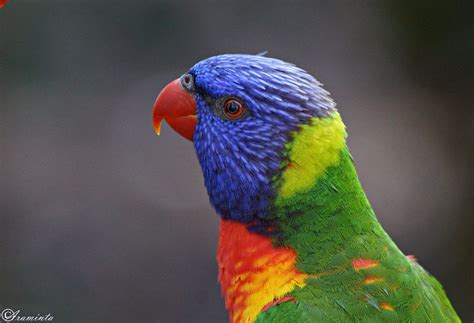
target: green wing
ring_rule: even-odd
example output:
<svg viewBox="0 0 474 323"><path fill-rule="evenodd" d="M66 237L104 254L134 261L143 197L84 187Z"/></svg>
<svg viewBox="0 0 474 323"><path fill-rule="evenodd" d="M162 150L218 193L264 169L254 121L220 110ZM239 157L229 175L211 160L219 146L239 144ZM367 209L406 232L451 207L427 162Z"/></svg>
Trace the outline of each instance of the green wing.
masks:
<svg viewBox="0 0 474 323"><path fill-rule="evenodd" d="M298 256L297 269L309 275L304 287L293 291L289 295L296 299L296 303L283 303L270 308L259 316L257 322L381 322L456 322L460 321L439 283L417 263L404 255L381 227L360 185L349 151L347 147L342 150L339 163L328 168L311 189L279 201L277 218L283 244L294 249Z"/></svg>
<svg viewBox="0 0 474 323"><path fill-rule="evenodd" d="M331 322L330 318L315 307L298 301L296 302L287 302L276 305L268 309L267 311L260 313L255 322L258 323L294 323L296 322L301 323L324 322Z"/></svg>
<svg viewBox="0 0 474 323"><path fill-rule="evenodd" d="M256 322L264 323L317 322L453 322L460 322L459 318L452 307L440 284L420 266L413 261L402 276L397 279L361 286L361 273L350 270L319 278L310 278L307 285L290 293L297 301L278 304L261 313L257 318ZM407 278L410 283L403 286L397 285ZM371 274L380 273L381 268L374 268Z"/></svg>

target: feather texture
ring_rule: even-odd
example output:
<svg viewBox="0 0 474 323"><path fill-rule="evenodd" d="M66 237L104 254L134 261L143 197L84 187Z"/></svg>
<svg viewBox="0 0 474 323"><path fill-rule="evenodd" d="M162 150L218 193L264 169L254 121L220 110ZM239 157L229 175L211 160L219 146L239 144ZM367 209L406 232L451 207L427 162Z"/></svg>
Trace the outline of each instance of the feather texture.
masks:
<svg viewBox="0 0 474 323"><path fill-rule="evenodd" d="M292 64L260 55L222 55L200 61L187 72L194 80L193 94L197 107L197 123L193 139L211 203L222 219L218 246L219 278L232 322L361 322L398 321L419 322L460 322L458 317L439 283L416 262L402 253L380 225L360 185L346 141L345 127L329 94L313 76ZM236 121L223 118L222 107L215 103L235 96L246 110L245 117Z"/></svg>

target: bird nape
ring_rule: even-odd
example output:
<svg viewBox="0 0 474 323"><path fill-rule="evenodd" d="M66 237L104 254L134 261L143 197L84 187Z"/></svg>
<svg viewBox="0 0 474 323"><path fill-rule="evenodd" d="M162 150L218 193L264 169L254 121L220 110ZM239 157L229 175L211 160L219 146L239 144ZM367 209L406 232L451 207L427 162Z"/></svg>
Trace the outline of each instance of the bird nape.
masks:
<svg viewBox="0 0 474 323"><path fill-rule="evenodd" d="M345 127L330 95L313 76L292 64L259 55L220 55L203 60L165 87L156 100L153 113L153 122L158 135L162 119L184 137L192 141L201 167L210 201L221 218L218 246L219 279L231 322L288 322L375 321L456 322L460 321L438 281L428 273L413 259L404 255L381 227L360 185L346 141Z"/></svg>

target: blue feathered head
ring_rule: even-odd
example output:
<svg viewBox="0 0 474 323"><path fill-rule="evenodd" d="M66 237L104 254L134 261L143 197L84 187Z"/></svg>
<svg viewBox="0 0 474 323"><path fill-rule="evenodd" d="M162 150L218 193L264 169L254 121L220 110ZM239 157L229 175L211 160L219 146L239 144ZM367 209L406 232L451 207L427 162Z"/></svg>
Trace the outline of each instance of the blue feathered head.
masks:
<svg viewBox="0 0 474 323"><path fill-rule="evenodd" d="M267 217L278 189L278 178L286 164L286 144L290 142L294 133L300 125L309 123L311 118L327 116L336 106L318 81L305 71L292 64L280 60L257 55L221 55L206 59L198 63L178 79L172 82L161 92L156 101L153 115L155 128L159 132L161 122L164 118L176 131L194 142L194 146L203 172L205 183L211 203L222 218L236 220L247 223Z"/></svg>

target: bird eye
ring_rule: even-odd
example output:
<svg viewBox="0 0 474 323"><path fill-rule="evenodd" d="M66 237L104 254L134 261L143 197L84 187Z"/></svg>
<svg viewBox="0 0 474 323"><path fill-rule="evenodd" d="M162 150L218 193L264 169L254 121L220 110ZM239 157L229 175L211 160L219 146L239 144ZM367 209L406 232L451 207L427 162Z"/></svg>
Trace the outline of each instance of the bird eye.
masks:
<svg viewBox="0 0 474 323"><path fill-rule="evenodd" d="M183 87L184 88L188 90L188 91L192 91L194 87L194 83L193 76L190 74L184 74L181 78L180 80Z"/></svg>
<svg viewBox="0 0 474 323"><path fill-rule="evenodd" d="M231 119L236 119L240 117L244 114L245 110L245 109L242 103L235 99L229 98L231 99L227 99L224 103L224 112L227 117Z"/></svg>

